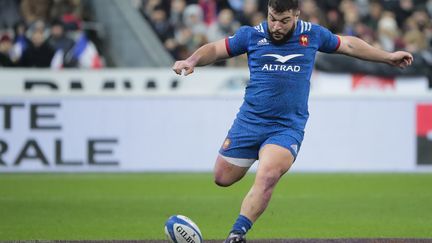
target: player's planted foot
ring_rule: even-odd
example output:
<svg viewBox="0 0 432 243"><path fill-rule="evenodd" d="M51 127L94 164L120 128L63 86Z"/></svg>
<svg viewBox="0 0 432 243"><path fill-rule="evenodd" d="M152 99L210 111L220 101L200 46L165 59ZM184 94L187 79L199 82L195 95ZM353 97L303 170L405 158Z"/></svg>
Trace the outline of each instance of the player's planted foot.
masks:
<svg viewBox="0 0 432 243"><path fill-rule="evenodd" d="M231 232L228 237L224 242L225 243L246 243L246 239L244 234L243 233L235 232Z"/></svg>

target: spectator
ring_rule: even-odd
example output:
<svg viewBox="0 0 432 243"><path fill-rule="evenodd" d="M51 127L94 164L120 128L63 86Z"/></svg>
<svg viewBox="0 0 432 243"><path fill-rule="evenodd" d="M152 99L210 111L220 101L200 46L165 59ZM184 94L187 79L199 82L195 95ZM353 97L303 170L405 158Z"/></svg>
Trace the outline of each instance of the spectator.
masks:
<svg viewBox="0 0 432 243"><path fill-rule="evenodd" d="M217 18L217 4L215 0L199 0L199 4L203 11L203 17L204 23L208 26L212 25L216 20Z"/></svg>
<svg viewBox="0 0 432 243"><path fill-rule="evenodd" d="M71 50L75 43L72 39L68 37L65 31L63 22L59 20L54 20L51 25L50 30L50 36L48 39L48 44L50 45L52 49L57 50L62 49L65 53Z"/></svg>
<svg viewBox="0 0 432 243"><path fill-rule="evenodd" d="M224 9L219 13L218 17L218 21L211 25L207 33L207 37L208 41L212 42L215 41L225 38L226 36L230 36L234 34L236 30L240 27L240 24L234 19L234 15L231 9Z"/></svg>
<svg viewBox="0 0 432 243"><path fill-rule="evenodd" d="M403 37L403 40L405 44L405 50L406 50L412 53L418 53L427 48L427 39L424 33L424 32L419 31L418 29L407 31Z"/></svg>
<svg viewBox="0 0 432 243"><path fill-rule="evenodd" d="M405 33L403 37L403 40L406 46L404 47L408 50L414 53L417 53L428 49L432 35L431 24L429 20L428 22L428 17L427 13L423 10L417 10L406 20L404 25Z"/></svg>
<svg viewBox="0 0 432 243"><path fill-rule="evenodd" d="M36 21L32 23L29 27L28 32L31 33L35 32L36 31L42 32L45 37L49 35L49 30L46 25L46 23L42 20L36 20Z"/></svg>
<svg viewBox="0 0 432 243"><path fill-rule="evenodd" d="M41 30L37 30L32 33L31 44L23 53L22 57L20 61L19 66L26 67L50 67L52 59L54 55L54 51L45 40L44 34Z"/></svg>
<svg viewBox="0 0 432 243"><path fill-rule="evenodd" d="M432 26L432 23L427 13L424 9L417 9L411 16L411 18L413 18L415 22L418 29L423 32L427 32L430 34L432 34L430 31Z"/></svg>
<svg viewBox="0 0 432 243"><path fill-rule="evenodd" d="M265 22L266 16L260 11L255 13L254 13L251 18L251 26L256 26L263 22L264 20Z"/></svg>
<svg viewBox="0 0 432 243"><path fill-rule="evenodd" d="M302 19L328 27L332 32L341 34L358 36L374 46L381 46L389 51L406 48L420 51L430 49L432 42L432 23L430 19L432 15L432 0L331 0L322 1L316 0L302 0L301 9ZM209 39L210 41L228 36L239 25L222 26L219 18L224 14L226 8L232 9L234 16L233 24L238 21L243 25L255 26L264 21L268 0L141 0L147 12L157 11L160 7L167 8L167 17L174 30L174 39L168 39L164 44L176 59L182 59L188 56ZM218 12L218 20L214 23L215 8ZM211 23L210 28L206 32L206 24ZM398 13L395 15L391 14L392 11Z"/></svg>
<svg viewBox="0 0 432 243"><path fill-rule="evenodd" d="M360 16L362 17L360 18L363 18L368 15L369 11L369 2L371 1L367 0L355 0L355 2L358 7Z"/></svg>
<svg viewBox="0 0 432 243"><path fill-rule="evenodd" d="M218 21L211 25L208 31L207 36L208 41L212 42L215 41L225 38L226 36L230 36L233 35L240 25L234 18L234 14L233 14L232 10L227 8L228 9L224 9L219 13L218 17ZM215 63L215 65L220 66L224 66L226 65L226 61L224 60L219 62Z"/></svg>
<svg viewBox="0 0 432 243"><path fill-rule="evenodd" d="M186 24L175 32L175 39L178 44L178 48L176 52L179 57L188 56L194 51L207 42L206 34L207 29L203 21L203 15L202 10L198 4L192 4L186 7L183 17L183 22Z"/></svg>
<svg viewBox="0 0 432 243"><path fill-rule="evenodd" d="M357 26L360 22L360 16L358 8L354 1L350 0L343 0L340 5L339 10L343 13L344 19L344 25L343 34L345 35L354 36L358 36L358 33L356 33Z"/></svg>
<svg viewBox="0 0 432 243"><path fill-rule="evenodd" d="M383 12L383 7L380 1L378 0L374 0L369 3L369 14L364 17L362 22L364 22L370 28L374 31L377 31L378 29L378 22Z"/></svg>
<svg viewBox="0 0 432 243"><path fill-rule="evenodd" d="M203 21L203 12L199 5L195 4L193 4L186 7L183 18L183 22L185 23L185 26L191 29L193 34L196 35L202 34L205 35L207 29Z"/></svg>
<svg viewBox="0 0 432 243"><path fill-rule="evenodd" d="M176 31L175 36L175 40L178 45L177 46L175 52L175 57L182 57L186 56L187 57L195 50L201 46L206 42L205 36L201 34L195 35L193 33L191 29L185 26L182 26Z"/></svg>
<svg viewBox="0 0 432 243"><path fill-rule="evenodd" d="M80 9L81 0L53 0L53 3L50 11L50 15L51 19L62 19L63 16L67 14L73 14L77 16L81 16Z"/></svg>
<svg viewBox="0 0 432 243"><path fill-rule="evenodd" d="M191 52L201 44L195 44L196 40L195 41L194 36L191 29L190 29L185 26L181 26L176 30L175 35L175 51L174 48L171 52L175 55L172 55L176 58L188 57Z"/></svg>
<svg viewBox="0 0 432 243"><path fill-rule="evenodd" d="M151 15L152 12L157 8L162 8L166 13L170 12L171 4L172 3L168 0L143 0L143 2L141 6L141 13L148 19L150 19Z"/></svg>
<svg viewBox="0 0 432 243"><path fill-rule="evenodd" d="M397 22L395 18L394 14L388 11L385 11L382 16L378 23L378 37L381 47L385 50L391 52L395 50L395 42L398 36L398 31Z"/></svg>
<svg viewBox="0 0 432 243"><path fill-rule="evenodd" d="M56 58L60 58L57 62L57 66L60 67L72 67L76 64L66 58L68 51L69 53L75 44L75 43L72 39L67 36L65 32L63 23L59 20L54 20L51 25L51 28L50 35L47 41L49 45L56 53L56 55L61 55Z"/></svg>
<svg viewBox="0 0 432 243"><path fill-rule="evenodd" d="M93 42L88 38L88 33L81 33L81 34L75 45L71 51L67 54L66 59L73 60L70 62L76 63L77 67L81 68L92 69L99 69L104 66L104 62L97 49Z"/></svg>
<svg viewBox="0 0 432 243"><path fill-rule="evenodd" d="M322 13L319 9L315 1L313 0L302 0L300 8L302 17L301 18L302 20L307 21L314 23L323 24L324 26L325 22L324 17Z"/></svg>
<svg viewBox="0 0 432 243"><path fill-rule="evenodd" d="M79 1L75 0L64 1L58 0L60 5L61 4L57 13L53 12L52 13L53 19L60 18L63 23L65 31L76 31L81 30L81 26L82 26L79 9Z"/></svg>
<svg viewBox="0 0 432 243"><path fill-rule="evenodd" d="M27 27L25 23L26 22L21 21L17 22L14 26L14 36L13 47L11 55L11 59L14 63L18 63L20 60L23 52L29 47L31 43L29 39L26 36Z"/></svg>
<svg viewBox="0 0 432 243"><path fill-rule="evenodd" d="M256 26L252 24L252 20L254 16L254 15L258 13L258 7L257 0L244 0L243 7L242 11L236 13L236 18L240 23L240 25Z"/></svg>
<svg viewBox="0 0 432 243"><path fill-rule="evenodd" d="M398 27L402 27L405 20L413 14L414 10L414 4L413 0L400 0L399 3L399 4L394 12L395 14L398 26Z"/></svg>
<svg viewBox="0 0 432 243"><path fill-rule="evenodd" d="M81 30L81 0L0 0L0 31L5 27L10 29L12 21L14 24L13 28L14 36L11 49L8 52L9 59L15 66L32 67L49 67L54 60L60 64L56 67L84 67L97 68L102 67L102 60L98 53L94 44L94 39L91 40L80 38L81 43L80 48L76 48L75 41L69 37L69 33L78 37L78 30ZM7 37L3 37L2 53L2 65L6 65L5 52L7 45ZM171 0L136 0L145 3L151 1L158 2L165 5ZM49 29L45 27L48 21L52 23ZM31 41L26 37L31 35Z"/></svg>
<svg viewBox="0 0 432 243"><path fill-rule="evenodd" d="M228 0L229 6L230 4L231 9L233 9L233 11L237 13L242 11L244 2L244 0Z"/></svg>
<svg viewBox="0 0 432 243"><path fill-rule="evenodd" d="M162 43L163 43L165 47L171 54L171 55L176 56L176 52L177 44L174 38L174 28L170 21L167 19L167 15L163 8L159 7L157 7L151 14L151 23L154 30L157 35Z"/></svg>
<svg viewBox="0 0 432 243"><path fill-rule="evenodd" d="M10 53L12 49L12 41L10 37L6 34L3 34L0 39L0 66L6 67L10 67L14 66L14 64L10 58Z"/></svg>
<svg viewBox="0 0 432 243"><path fill-rule="evenodd" d="M171 25L176 29L184 25L183 18L183 13L186 7L186 1L184 0L172 0L171 5L170 15L169 20Z"/></svg>
<svg viewBox="0 0 432 243"><path fill-rule="evenodd" d="M376 41L376 39L375 32L368 26L365 24L360 22L356 24L355 28L355 32L359 38L360 37L365 41L373 46L378 47L382 46Z"/></svg>
<svg viewBox="0 0 432 243"><path fill-rule="evenodd" d="M333 9L328 11L327 12L326 18L327 20L327 28L333 33L342 33L344 28L342 17L342 16L339 11L335 10L337 9Z"/></svg>
<svg viewBox="0 0 432 243"><path fill-rule="evenodd" d="M153 28L159 38L163 43L168 39L173 38L174 34L174 29L167 18L167 15L163 8L159 7L157 7L151 14L150 18L152 25Z"/></svg>

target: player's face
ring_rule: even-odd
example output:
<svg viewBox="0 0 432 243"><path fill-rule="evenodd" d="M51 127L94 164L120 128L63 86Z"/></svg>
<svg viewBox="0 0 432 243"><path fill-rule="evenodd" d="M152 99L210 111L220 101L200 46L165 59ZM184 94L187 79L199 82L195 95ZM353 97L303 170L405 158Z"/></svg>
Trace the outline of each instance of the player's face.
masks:
<svg viewBox="0 0 432 243"><path fill-rule="evenodd" d="M299 12L298 10L290 10L280 13L276 12L269 6L268 15L268 28L270 36L273 42L279 43L283 43L287 41L291 36L295 29L298 18Z"/></svg>

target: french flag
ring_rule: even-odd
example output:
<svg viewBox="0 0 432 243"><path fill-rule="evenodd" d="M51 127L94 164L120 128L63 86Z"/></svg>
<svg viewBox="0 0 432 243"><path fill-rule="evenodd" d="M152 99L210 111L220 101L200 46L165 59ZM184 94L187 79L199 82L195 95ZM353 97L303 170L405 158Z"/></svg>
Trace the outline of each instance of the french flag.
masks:
<svg viewBox="0 0 432 243"><path fill-rule="evenodd" d="M53 69L58 70L63 68L63 61L64 51L62 49L58 49L55 53L51 61L51 69Z"/></svg>
<svg viewBox="0 0 432 243"><path fill-rule="evenodd" d="M73 54L77 61L78 59L78 66L81 68L99 69L103 67L101 58L94 44L83 34L82 34L80 38L78 40L73 50Z"/></svg>

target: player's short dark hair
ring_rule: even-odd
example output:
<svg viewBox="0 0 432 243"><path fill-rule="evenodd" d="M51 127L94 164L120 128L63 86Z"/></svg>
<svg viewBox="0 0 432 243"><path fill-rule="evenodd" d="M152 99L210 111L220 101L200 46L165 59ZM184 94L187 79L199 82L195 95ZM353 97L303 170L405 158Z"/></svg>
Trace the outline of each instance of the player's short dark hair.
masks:
<svg viewBox="0 0 432 243"><path fill-rule="evenodd" d="M268 7L271 8L278 13L282 13L286 11L293 10L297 10L299 9L299 5L298 0L269 0L268 3Z"/></svg>

